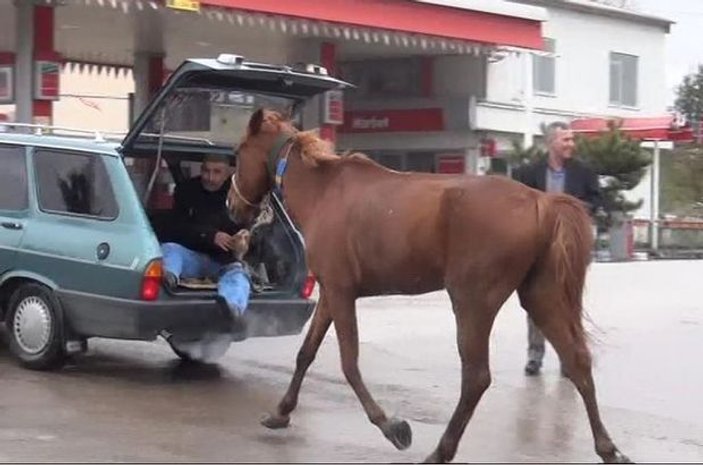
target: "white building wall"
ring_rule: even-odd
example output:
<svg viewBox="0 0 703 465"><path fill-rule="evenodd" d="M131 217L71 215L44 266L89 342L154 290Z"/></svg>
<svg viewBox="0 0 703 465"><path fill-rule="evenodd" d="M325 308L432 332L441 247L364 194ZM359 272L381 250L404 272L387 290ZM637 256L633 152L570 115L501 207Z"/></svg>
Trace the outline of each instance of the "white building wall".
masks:
<svg viewBox="0 0 703 465"><path fill-rule="evenodd" d="M568 121L579 116L655 116L665 114L667 107L666 78L664 70L666 33L663 28L615 18L564 9L550 8L548 21L543 24L543 37L556 39L556 91L554 96L532 95L534 111L533 121L529 126L534 134L539 134L540 123L558 120ZM487 67L487 97L478 103L476 128L489 131L505 131L519 133L525 130L524 125L526 70L522 55L510 54L498 63L489 63ZM630 108L610 105L610 52L630 54L639 57L638 70L638 106Z"/></svg>
<svg viewBox="0 0 703 465"><path fill-rule="evenodd" d="M615 114L625 116L638 115L659 115L666 111L666 97L665 54L666 35L664 29L617 19L566 10L551 9L550 20L544 24L543 36L556 39L557 54L556 77L556 98L535 96L535 106L577 111L594 114ZM609 102L610 66L610 52L624 53L639 57L638 76L638 104L636 108L612 107Z"/></svg>
<svg viewBox="0 0 703 465"><path fill-rule="evenodd" d="M526 89L526 72L533 70L525 66L523 54L509 54L501 61L487 64L487 86L485 99L480 99L471 113L474 128L490 134L496 139L499 150L510 150L512 140L522 141L522 132L530 131L535 135L541 135L541 124L558 120L568 122L578 117L603 116L638 117L665 115L667 111L667 86L665 72L667 34L664 28L622 19L558 8L548 8L549 20L543 24L543 37L556 40L555 92L553 96L535 95L532 89ZM610 105L610 52L634 55L638 57L638 76L637 105L630 108ZM651 178L649 172L636 188L624 194L630 200L644 199L643 207L633 214L638 218L648 218L651 204ZM526 103L532 108L531 116L526 113ZM525 95L526 90L533 95Z"/></svg>

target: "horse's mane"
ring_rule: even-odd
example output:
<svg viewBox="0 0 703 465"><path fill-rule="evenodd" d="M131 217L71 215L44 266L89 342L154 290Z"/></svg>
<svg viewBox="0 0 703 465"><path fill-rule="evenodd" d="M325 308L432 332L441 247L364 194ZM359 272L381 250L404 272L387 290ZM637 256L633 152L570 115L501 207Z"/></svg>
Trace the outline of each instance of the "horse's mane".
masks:
<svg viewBox="0 0 703 465"><path fill-rule="evenodd" d="M372 165L378 165L366 155L359 152L347 152L341 156L335 153L333 146L330 142L319 137L315 130L297 132L294 137L296 144L299 148L301 157L306 166L317 167L324 164L350 162L359 162Z"/></svg>

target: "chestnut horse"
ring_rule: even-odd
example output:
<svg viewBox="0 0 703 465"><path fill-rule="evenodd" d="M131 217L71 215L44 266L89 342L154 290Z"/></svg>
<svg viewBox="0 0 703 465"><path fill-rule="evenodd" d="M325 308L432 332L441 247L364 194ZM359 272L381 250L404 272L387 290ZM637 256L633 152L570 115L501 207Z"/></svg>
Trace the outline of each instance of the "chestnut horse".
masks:
<svg viewBox="0 0 703 465"><path fill-rule="evenodd" d="M358 366L358 333L355 302L358 297L391 294L419 294L442 289L449 291L456 322L458 350L461 362L461 390L459 402L440 441L426 462L451 462L476 405L491 382L489 367L489 337L497 312L515 289L522 305L558 352L565 372L577 388L585 404L598 455L606 462L628 462L611 440L600 418L591 371L591 359L582 322L582 293L593 241L590 219L580 202L571 196L541 193L504 177L402 173L386 169L359 153L341 157L312 132L298 132L289 120L273 110L259 110L253 114L239 150L237 167L227 201L232 217L239 222L253 221L259 202L276 186L281 187L286 209L305 239L307 265L320 284L319 302L297 357L292 381L276 410L261 421L268 428L286 428L297 404L302 381L331 323L335 325L343 372L368 417L399 450L411 444L411 429L406 421L388 417L366 388Z"/></svg>

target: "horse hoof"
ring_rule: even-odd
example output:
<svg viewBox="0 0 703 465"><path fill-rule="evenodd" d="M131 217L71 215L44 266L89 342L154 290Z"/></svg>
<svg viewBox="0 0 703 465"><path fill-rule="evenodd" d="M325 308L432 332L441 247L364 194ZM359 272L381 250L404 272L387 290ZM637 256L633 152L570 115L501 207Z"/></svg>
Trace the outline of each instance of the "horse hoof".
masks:
<svg viewBox="0 0 703 465"><path fill-rule="evenodd" d="M432 464L443 463L440 459L438 453L435 451L422 462L423 463L430 463Z"/></svg>
<svg viewBox="0 0 703 465"><path fill-rule="evenodd" d="M408 423L404 420L396 418L392 418L383 425L382 430L386 438L388 438L398 450L405 450L412 444L412 431Z"/></svg>
<svg viewBox="0 0 703 465"><path fill-rule="evenodd" d="M267 428L272 429L280 429L287 428L290 423L290 418L291 417L287 416L268 414L261 419L260 423Z"/></svg>
<svg viewBox="0 0 703 465"><path fill-rule="evenodd" d="M635 463L628 457L624 454L619 451L616 450L613 455L607 462L608 463L625 464L630 464Z"/></svg>

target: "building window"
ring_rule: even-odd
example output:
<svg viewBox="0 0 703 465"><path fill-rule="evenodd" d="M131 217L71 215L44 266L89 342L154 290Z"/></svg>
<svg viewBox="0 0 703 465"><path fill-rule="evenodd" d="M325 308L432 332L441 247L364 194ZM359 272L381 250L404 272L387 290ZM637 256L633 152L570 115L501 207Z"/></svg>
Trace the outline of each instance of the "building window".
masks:
<svg viewBox="0 0 703 465"><path fill-rule="evenodd" d="M28 190L25 151L24 147L0 147L0 163L3 167L0 170L0 210L11 211L20 211L28 208Z"/></svg>
<svg viewBox="0 0 703 465"><path fill-rule="evenodd" d="M556 94L556 60L554 55L556 52L556 41L553 39L545 38L543 48L547 55L533 55L533 85L535 94L543 94L552 95Z"/></svg>
<svg viewBox="0 0 703 465"><path fill-rule="evenodd" d="M610 104L619 106L636 107L638 102L637 100L638 90L638 57L636 56L619 53L611 52L610 57Z"/></svg>
<svg viewBox="0 0 703 465"><path fill-rule="evenodd" d="M44 211L52 213L86 216L104 219L113 219L117 217L118 211L117 205L108 175L100 155L94 154L81 154L49 150L40 150L35 153L34 160L37 179L39 206Z"/></svg>

